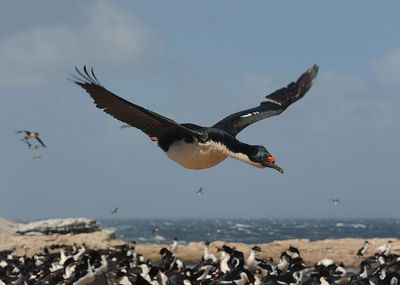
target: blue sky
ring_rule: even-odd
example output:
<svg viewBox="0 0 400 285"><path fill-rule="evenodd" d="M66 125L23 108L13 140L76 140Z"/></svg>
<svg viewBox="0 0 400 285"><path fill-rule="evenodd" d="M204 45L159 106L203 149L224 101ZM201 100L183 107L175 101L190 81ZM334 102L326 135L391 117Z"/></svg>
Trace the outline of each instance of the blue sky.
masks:
<svg viewBox="0 0 400 285"><path fill-rule="evenodd" d="M15 1L4 4L0 12L0 122L2 145L0 152L0 216L8 218L46 218L71 216L108 217L112 208L119 206L122 217L398 217L400 155L399 110L400 39L397 35L399 2L347 1L326 2L318 1L222 1L93 1L35 2ZM241 133L239 139L248 143L265 145L286 171L284 175L272 170L260 170L230 159L211 169L200 171L186 170L167 158L160 149L137 129L119 129L120 123L96 108L84 91L66 79L76 66L93 65L99 79L108 89L129 100L180 122L191 122L207 126L234 112L258 105L264 96L294 80L315 62L320 66L319 76L314 86L304 98L279 116L257 123ZM29 152L14 132L20 129L37 130L49 148ZM331 205L329 199L340 197L343 203L336 207ZM199 198L195 193L201 186L206 194ZM42 160L31 159L40 152Z"/></svg>

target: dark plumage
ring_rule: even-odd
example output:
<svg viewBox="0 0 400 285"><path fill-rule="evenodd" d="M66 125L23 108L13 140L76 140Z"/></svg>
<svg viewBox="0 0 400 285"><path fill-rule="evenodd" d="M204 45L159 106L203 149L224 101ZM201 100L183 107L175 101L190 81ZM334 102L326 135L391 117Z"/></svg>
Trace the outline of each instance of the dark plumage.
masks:
<svg viewBox="0 0 400 285"><path fill-rule="evenodd" d="M300 76L297 81L266 96L266 100L256 107L232 114L218 122L211 127L204 127L187 123L179 124L172 120L135 104L131 103L109 91L99 83L93 71L88 72L85 65L82 72L76 68L77 76L73 76L74 82L86 90L93 99L97 107L117 119L144 132L164 150L169 157L184 167L192 169L202 169L214 166L228 157L237 159L259 168L273 168L283 173L283 169L275 164L275 159L264 146L246 144L236 139L236 135L246 127L260 120L277 115L285 110L293 103L302 98L311 87L318 72L318 66L314 65Z"/></svg>
<svg viewBox="0 0 400 285"><path fill-rule="evenodd" d="M318 66L314 64L314 66L301 75L296 82L291 82L289 85L278 90L265 97L267 100L262 102L259 106L235 113L216 123L213 127L222 129L234 136L235 136L241 131L248 126L263 119L273 116L278 115L288 108L291 104L302 98L311 87L318 71Z"/></svg>
<svg viewBox="0 0 400 285"><path fill-rule="evenodd" d="M197 190L196 194L200 196L204 194L203 189L203 187L200 187L199 190Z"/></svg>

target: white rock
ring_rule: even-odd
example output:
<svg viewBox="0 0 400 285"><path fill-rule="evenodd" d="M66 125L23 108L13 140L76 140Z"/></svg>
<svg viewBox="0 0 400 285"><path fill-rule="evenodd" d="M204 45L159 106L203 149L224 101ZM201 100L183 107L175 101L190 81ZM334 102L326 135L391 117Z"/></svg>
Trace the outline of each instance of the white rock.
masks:
<svg viewBox="0 0 400 285"><path fill-rule="evenodd" d="M53 219L45 220L24 224L20 224L15 232L22 234L35 233L52 234L56 233L63 234L73 233L71 234L83 233L87 233L96 231L100 230L100 227L95 220L91 219L83 218L67 218L65 219Z"/></svg>

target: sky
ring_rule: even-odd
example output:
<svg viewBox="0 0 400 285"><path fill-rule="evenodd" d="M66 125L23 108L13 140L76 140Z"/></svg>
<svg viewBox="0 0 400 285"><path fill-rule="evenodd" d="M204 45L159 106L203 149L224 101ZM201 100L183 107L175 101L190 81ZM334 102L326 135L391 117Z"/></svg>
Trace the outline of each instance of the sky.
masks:
<svg viewBox="0 0 400 285"><path fill-rule="evenodd" d="M181 1L21 1L3 2L0 12L0 195L0 217L15 219L36 219L66 217L108 218L113 207L119 206L119 218L399 218L400 146L400 38L398 34L400 1L233 1L229 0ZM168 157L138 129L120 129L121 123L96 108L83 89L68 80L75 67L93 66L98 78L103 85L123 98L177 121L209 126L232 113L258 105L266 95L294 80L315 62L320 67L317 81L304 98L291 106L281 115L258 122L239 134L238 139L250 144L264 145L286 171L283 175L271 169L258 169L230 158L213 168L196 171L183 168ZM15 131L22 129L38 131L48 149L28 150ZM331 205L330 198L341 198L340 206ZM195 195L200 186L204 189L204 196ZM32 158L42 154L42 160Z"/></svg>

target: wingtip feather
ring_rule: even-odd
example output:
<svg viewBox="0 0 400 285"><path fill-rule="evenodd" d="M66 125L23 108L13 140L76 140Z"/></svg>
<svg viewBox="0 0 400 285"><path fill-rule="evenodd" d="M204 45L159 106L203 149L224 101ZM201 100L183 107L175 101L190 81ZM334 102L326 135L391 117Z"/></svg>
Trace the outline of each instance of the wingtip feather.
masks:
<svg viewBox="0 0 400 285"><path fill-rule="evenodd" d="M93 67L90 68L90 73L88 70L88 66L84 65L82 70L75 66L75 70L77 74L77 75L71 73L68 75L72 78L68 78L68 79L82 87L87 84L94 84L100 86L102 86L101 85L94 72Z"/></svg>

